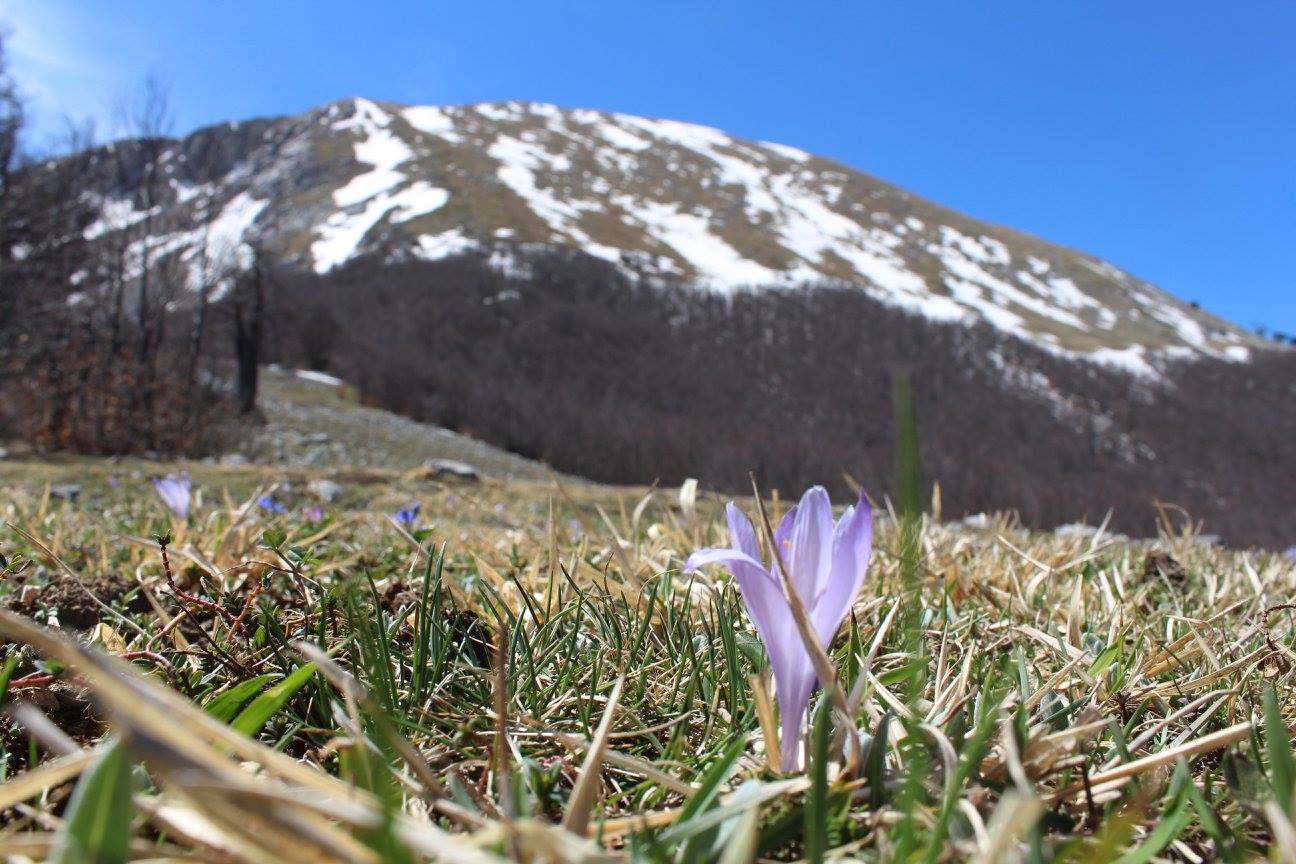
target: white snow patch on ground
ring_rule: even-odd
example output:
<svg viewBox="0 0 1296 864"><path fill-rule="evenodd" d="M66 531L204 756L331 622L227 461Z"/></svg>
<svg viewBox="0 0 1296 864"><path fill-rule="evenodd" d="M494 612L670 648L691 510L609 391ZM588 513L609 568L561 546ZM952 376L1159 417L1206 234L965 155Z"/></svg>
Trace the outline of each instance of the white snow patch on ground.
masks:
<svg viewBox="0 0 1296 864"><path fill-rule="evenodd" d="M636 151L647 150L652 146L650 142L612 123L607 122L599 118L594 124L599 135L611 145L621 150Z"/></svg>
<svg viewBox="0 0 1296 864"><path fill-rule="evenodd" d="M322 372L310 370L296 370L294 374L296 378L334 387L341 386L343 383L342 379Z"/></svg>
<svg viewBox="0 0 1296 864"><path fill-rule="evenodd" d="M987 356L992 365L1002 374L1005 381L1019 388L1035 393L1051 404L1053 416L1059 418L1080 412L1072 400L1056 388L1050 378L1042 372L1025 368L1008 360L997 350L992 350Z"/></svg>
<svg viewBox="0 0 1296 864"><path fill-rule="evenodd" d="M744 258L731 246L710 232L709 214L679 213L678 205L655 202L638 202L629 196L617 196L616 203L621 207L655 239L676 251L694 270L703 284L723 290L742 285L767 285L777 283L781 274Z"/></svg>
<svg viewBox="0 0 1296 864"><path fill-rule="evenodd" d="M1123 349L1100 348L1083 355L1093 362L1123 370L1137 377L1156 379L1160 377L1158 372L1147 359L1146 352L1143 346L1134 345Z"/></svg>
<svg viewBox="0 0 1296 864"><path fill-rule="evenodd" d="M971 238L948 226L941 226L940 231L943 245L956 248L966 258L980 263L1002 265L1010 263L1011 259L1006 246L999 241L983 236L978 239Z"/></svg>
<svg viewBox="0 0 1296 864"><path fill-rule="evenodd" d="M533 275L532 268L519 259L510 249L493 249L486 264L493 269L512 279L530 279Z"/></svg>
<svg viewBox="0 0 1296 864"><path fill-rule="evenodd" d="M412 127L421 132L439 137L453 143L457 143L462 140L460 135L456 133L454 121L444 109L433 106L415 106L404 109L402 116Z"/></svg>
<svg viewBox="0 0 1296 864"><path fill-rule="evenodd" d="M576 123L583 125L595 125L604 122L603 116L600 112L588 109L572 109L569 115Z"/></svg>
<svg viewBox="0 0 1296 864"><path fill-rule="evenodd" d="M619 261L621 250L596 242L577 225L583 212L603 210L604 206L601 202L571 200L553 190L539 187L536 171L542 169L563 173L571 169L571 162L565 155L550 153L541 146L502 134L488 149L488 155L500 162L496 173L499 180L527 203L532 212L544 220L559 237L575 241L586 253L614 262Z"/></svg>
<svg viewBox="0 0 1296 864"><path fill-rule="evenodd" d="M421 235L418 239L419 247L415 255L424 260L438 260L456 255L478 248L478 242L465 236L460 228L457 227L435 235Z"/></svg>
<svg viewBox="0 0 1296 864"><path fill-rule="evenodd" d="M268 199L254 199L244 190L228 201L221 211L208 225L206 236L209 256L227 269L230 263L236 263L241 269L250 266L251 250L246 247L246 236L258 217L270 203Z"/></svg>
<svg viewBox="0 0 1296 864"><path fill-rule="evenodd" d="M740 186L743 190L745 212L749 219L756 219L762 214L777 213L780 203L771 192L769 186L770 174L767 168L752 161L755 154L748 150L741 156L723 152L719 148L735 148L735 142L719 130L674 121L648 120L618 116L618 120L656 137L690 150L715 163L718 168L716 180L720 186Z"/></svg>
<svg viewBox="0 0 1296 864"><path fill-rule="evenodd" d="M1207 342L1206 336L1200 324L1194 319L1183 311L1173 306L1166 304L1150 304L1148 312L1155 318L1175 330L1179 337L1190 345L1200 348L1205 347Z"/></svg>
<svg viewBox="0 0 1296 864"><path fill-rule="evenodd" d="M499 122L514 121L518 119L516 113L509 107L485 103L475 106L475 111L480 115L492 121Z"/></svg>
<svg viewBox="0 0 1296 864"><path fill-rule="evenodd" d="M311 247L315 270L322 274L355 256L368 232L390 213L392 222L406 221L439 209L448 201L449 193L420 180L397 190L406 179L405 174L395 169L414 156L409 147L389 129L392 118L387 112L368 100L357 99L353 116L334 125L336 129L353 131L359 136L354 146L356 161L371 166L370 170L354 177L344 186L334 191L333 200L339 209L328 216L323 225L317 227L317 237ZM408 121L409 110L414 110L416 119L433 124L437 122L424 109L407 109L404 115ZM353 212L358 205L364 205L358 212Z"/></svg>
<svg viewBox="0 0 1296 864"><path fill-rule="evenodd" d="M387 198L388 209L391 213L390 220L395 223L405 222L438 210L448 202L450 196L447 190L435 187L425 181L416 181Z"/></svg>
<svg viewBox="0 0 1296 864"><path fill-rule="evenodd" d="M1028 335L1023 318L994 302L986 299L981 287L970 281L947 275L943 281L955 299L965 307L972 309L993 326L999 329L1024 337Z"/></svg>
<svg viewBox="0 0 1296 864"><path fill-rule="evenodd" d="M1232 345L1224 349L1223 356L1226 360L1233 362L1248 362L1251 358L1251 352L1248 348L1236 345Z"/></svg>
<svg viewBox="0 0 1296 864"><path fill-rule="evenodd" d="M812 155L803 150L785 145L769 142L760 142L761 147L774 153L783 158L800 163L808 161Z"/></svg>
<svg viewBox="0 0 1296 864"><path fill-rule="evenodd" d="M988 272L979 263L1004 263L996 250L947 228L941 228L946 241L952 241L953 245L929 245L926 250L939 259L948 273L945 283L960 301L974 308L994 324L1019 335L1029 336L1020 317L1010 312L1007 307L1014 305L1078 330L1087 331L1088 327L1079 317L1027 293ZM992 297L986 297L983 291L988 291Z"/></svg>
<svg viewBox="0 0 1296 864"><path fill-rule="evenodd" d="M202 195L212 195L216 192L214 184L196 184L182 183L173 179L170 184L176 196L177 203L184 204Z"/></svg>
<svg viewBox="0 0 1296 864"><path fill-rule="evenodd" d="M405 143L385 129L373 129L368 136L355 144L355 153L358 161L372 166L371 170L355 176L346 185L333 192L334 203L340 207L349 207L363 202L398 185L405 179L405 175L395 169L414 155Z"/></svg>
<svg viewBox="0 0 1296 864"><path fill-rule="evenodd" d="M1107 262L1082 258L1081 263L1089 269L1099 275L1117 282L1124 286L1129 286L1132 280L1128 273Z"/></svg>
<svg viewBox="0 0 1296 864"><path fill-rule="evenodd" d="M160 212L160 206L156 206L151 210L134 210L134 204L131 200L123 199L105 198L100 205L101 216L84 229L83 235L86 240L94 240L110 232L124 229Z"/></svg>
<svg viewBox="0 0 1296 864"><path fill-rule="evenodd" d="M312 243L311 250L316 272L323 273L340 265L354 256L370 230L389 214L392 222L403 222L437 210L449 200L449 193L421 180L393 193L384 192L370 199L359 213L336 211L329 216L325 223L317 228L317 239Z"/></svg>
<svg viewBox="0 0 1296 864"><path fill-rule="evenodd" d="M1017 276L1019 281L1042 298L1072 310L1079 310L1089 307L1096 309L1104 309L1101 303L1083 292L1067 277L1049 276L1046 281L1027 271L1018 271Z"/></svg>
<svg viewBox="0 0 1296 864"><path fill-rule="evenodd" d="M619 126L636 128L652 136L705 155L711 148L732 146L733 140L725 133L715 128L671 120L657 120L616 113L615 118Z"/></svg>

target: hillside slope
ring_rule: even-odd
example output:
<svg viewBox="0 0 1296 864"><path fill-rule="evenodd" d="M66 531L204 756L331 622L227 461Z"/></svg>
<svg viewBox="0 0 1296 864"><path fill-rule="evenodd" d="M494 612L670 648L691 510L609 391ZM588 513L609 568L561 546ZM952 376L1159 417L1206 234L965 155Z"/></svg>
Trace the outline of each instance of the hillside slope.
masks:
<svg viewBox="0 0 1296 864"><path fill-rule="evenodd" d="M609 262L628 278L729 292L744 286L851 285L888 304L946 323L980 320L1046 349L1152 373L1155 359L1206 354L1244 360L1252 337L1102 260L948 210L847 166L787 146L738 140L718 130L680 122L517 102L454 107L408 107L349 98L293 117L221 125L165 144L161 157L164 181L145 207L133 172L106 173L97 193L103 215L87 231L98 237L148 224L148 236L131 237L133 256L184 256L197 286L214 271L247 264L249 242L321 274L364 255L436 261L471 251L484 252L498 269L514 269L519 249L570 249Z"/></svg>

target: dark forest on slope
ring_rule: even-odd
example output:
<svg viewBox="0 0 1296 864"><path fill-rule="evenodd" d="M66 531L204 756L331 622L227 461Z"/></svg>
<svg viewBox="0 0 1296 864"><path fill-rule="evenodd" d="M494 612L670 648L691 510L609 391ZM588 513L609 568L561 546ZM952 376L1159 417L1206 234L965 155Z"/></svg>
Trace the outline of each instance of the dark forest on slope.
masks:
<svg viewBox="0 0 1296 864"><path fill-rule="evenodd" d="M727 297L690 289L636 286L602 263L574 254L542 253L496 268L476 254L436 263L362 260L324 276L285 270L276 276L269 318L268 360L337 373L357 386L373 404L465 432L567 471L603 481L671 484L693 475L710 487L742 493L753 469L766 487L790 492L815 481L845 495L847 473L876 495L888 493L892 479L891 381L894 370L907 371L915 388L926 478L940 482L947 515L1012 508L1029 524L1047 526L1083 519L1095 524L1114 509L1114 528L1142 535L1154 531L1157 501L1179 506L1233 543L1286 546L1296 508L1292 449L1285 431L1296 427L1296 355L1266 351L1246 365L1204 359L1170 367L1164 383L1146 382L1098 365L1059 358L983 326L940 325L877 303L856 289L826 288L738 293Z"/></svg>

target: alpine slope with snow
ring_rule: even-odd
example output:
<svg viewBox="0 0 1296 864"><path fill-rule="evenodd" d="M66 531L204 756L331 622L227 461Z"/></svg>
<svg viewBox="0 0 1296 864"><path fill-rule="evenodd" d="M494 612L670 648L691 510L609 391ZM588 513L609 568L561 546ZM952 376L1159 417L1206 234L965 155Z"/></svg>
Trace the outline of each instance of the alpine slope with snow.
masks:
<svg viewBox="0 0 1296 864"><path fill-rule="evenodd" d="M1101 260L1010 229L979 222L841 164L780 144L740 140L711 127L519 101L450 107L411 107L350 98L292 117L220 125L165 144L160 192L145 209L137 188L107 181L94 193L102 213L86 235L128 237L131 255L172 256L190 269L190 285L219 292L219 275L248 265L253 245L322 274L365 255L434 260L465 254L480 254L502 269L513 267L517 251L547 247L575 251L609 262L633 279L720 292L826 284L855 287L881 301L940 322L980 321L1048 350L1155 377L1160 361L1206 355L1241 361L1248 359L1254 337Z"/></svg>

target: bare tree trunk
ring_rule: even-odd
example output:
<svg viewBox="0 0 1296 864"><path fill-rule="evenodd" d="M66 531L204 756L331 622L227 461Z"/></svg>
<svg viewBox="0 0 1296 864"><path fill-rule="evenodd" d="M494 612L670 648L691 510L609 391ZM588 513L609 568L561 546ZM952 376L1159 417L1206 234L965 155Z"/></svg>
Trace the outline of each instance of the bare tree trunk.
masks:
<svg viewBox="0 0 1296 864"><path fill-rule="evenodd" d="M249 414L255 411L256 407L260 355L265 298L265 286L264 263L261 253L258 248L254 253L253 265L247 279L247 287L250 298L243 296L243 291L236 292L233 308L235 320L235 350L237 366L237 398L239 413Z"/></svg>

